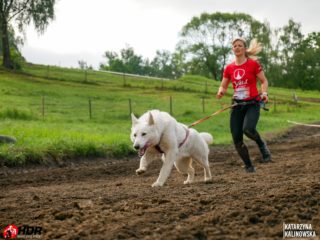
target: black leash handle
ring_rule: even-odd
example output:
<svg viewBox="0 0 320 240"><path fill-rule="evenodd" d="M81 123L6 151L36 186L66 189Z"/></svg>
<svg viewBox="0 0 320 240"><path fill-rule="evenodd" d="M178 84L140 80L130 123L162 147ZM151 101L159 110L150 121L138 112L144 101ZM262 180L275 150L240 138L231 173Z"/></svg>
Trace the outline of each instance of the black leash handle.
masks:
<svg viewBox="0 0 320 240"><path fill-rule="evenodd" d="M270 111L269 110L266 106L266 103L265 102L261 100L262 101L259 101L260 108L261 108L266 111Z"/></svg>

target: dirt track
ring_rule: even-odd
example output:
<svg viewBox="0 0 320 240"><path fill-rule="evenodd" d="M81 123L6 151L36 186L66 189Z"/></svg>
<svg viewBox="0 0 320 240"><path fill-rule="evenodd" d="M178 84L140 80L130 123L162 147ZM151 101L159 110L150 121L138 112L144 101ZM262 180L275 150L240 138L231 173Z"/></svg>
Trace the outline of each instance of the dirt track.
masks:
<svg viewBox="0 0 320 240"><path fill-rule="evenodd" d="M41 239L282 239L283 231L283 223L310 223L320 238L320 128L302 127L294 127L286 134L268 142L273 155L274 163L266 164L255 163L258 172L254 174L244 173L241 162L232 146L223 147L211 146L210 161L214 182L210 184L203 184L203 170L197 167L196 183L191 185L182 185L185 178L174 169L165 186L161 188L151 188L159 173L160 163L154 163L148 172L142 176L135 176L135 170L138 166L138 158L110 160L83 161L79 164L69 164L63 167L36 167L24 169L1 169L0 224L2 229L9 224L39 226L43 228ZM250 152L253 158L258 157L257 148L250 143Z"/></svg>

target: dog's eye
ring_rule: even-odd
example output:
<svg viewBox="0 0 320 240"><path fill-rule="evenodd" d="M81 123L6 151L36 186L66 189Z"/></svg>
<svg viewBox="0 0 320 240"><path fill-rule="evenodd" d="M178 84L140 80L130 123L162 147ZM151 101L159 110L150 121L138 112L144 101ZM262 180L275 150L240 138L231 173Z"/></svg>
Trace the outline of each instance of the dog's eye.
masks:
<svg viewBox="0 0 320 240"><path fill-rule="evenodd" d="M140 134L143 136L144 136L147 134L145 133Z"/></svg>
<svg viewBox="0 0 320 240"><path fill-rule="evenodd" d="M138 135L136 133L132 136L136 137Z"/></svg>

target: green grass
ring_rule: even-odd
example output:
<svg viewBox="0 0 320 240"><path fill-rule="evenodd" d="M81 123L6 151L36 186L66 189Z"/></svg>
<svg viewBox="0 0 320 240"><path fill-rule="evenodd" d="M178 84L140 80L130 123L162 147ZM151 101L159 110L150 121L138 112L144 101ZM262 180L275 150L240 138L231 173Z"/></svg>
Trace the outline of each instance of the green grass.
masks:
<svg viewBox="0 0 320 240"><path fill-rule="evenodd" d="M85 72L80 70L36 65L29 64L19 73L10 72L0 69L0 134L13 136L17 139L17 143L13 145L1 144L0 149L0 161L4 164L10 166L31 163L48 163L64 161L71 159L106 157L121 157L133 153L129 137L131 125L129 113L129 98L131 102L132 111L138 116L151 109L157 109L170 112L170 97L172 97L173 114L176 119L182 123L189 124L230 104L230 94L219 101L214 98L220 82L197 76L185 76L179 80L169 81L153 80L134 77L124 77L102 72L92 71ZM286 120L291 120L309 123L319 121L320 103L314 102L313 98L319 99L319 91L306 91L271 88L269 92L271 101L269 105L270 112L262 111L258 127L259 131L264 135L271 132L280 132L291 126ZM231 136L229 130L229 111L226 111L194 127L199 131L207 131L213 134L216 144L231 144ZM292 100L293 91L301 101L295 104ZM91 120L89 113L89 98L91 102ZM205 102L205 113L202 108L203 98Z"/></svg>

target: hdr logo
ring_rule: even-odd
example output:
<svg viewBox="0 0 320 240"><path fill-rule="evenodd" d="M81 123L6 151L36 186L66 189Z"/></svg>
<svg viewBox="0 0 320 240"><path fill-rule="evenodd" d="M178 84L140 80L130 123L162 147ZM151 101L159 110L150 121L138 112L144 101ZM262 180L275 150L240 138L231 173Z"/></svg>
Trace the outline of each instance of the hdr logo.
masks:
<svg viewBox="0 0 320 240"><path fill-rule="evenodd" d="M36 226L31 226L25 225L18 227L12 224L6 227L3 232L3 238L5 239L24 238L28 238L28 239L32 238L36 238L41 239L42 227Z"/></svg>
<svg viewBox="0 0 320 240"><path fill-rule="evenodd" d="M18 229L15 225L11 224L12 225L8 225L5 229L4 227L3 235L4 239L9 239L16 238L18 234Z"/></svg>

